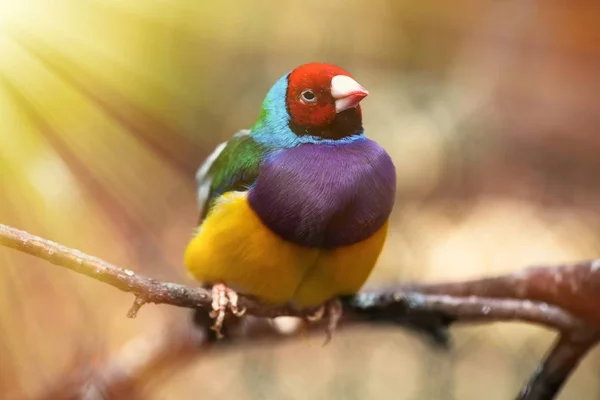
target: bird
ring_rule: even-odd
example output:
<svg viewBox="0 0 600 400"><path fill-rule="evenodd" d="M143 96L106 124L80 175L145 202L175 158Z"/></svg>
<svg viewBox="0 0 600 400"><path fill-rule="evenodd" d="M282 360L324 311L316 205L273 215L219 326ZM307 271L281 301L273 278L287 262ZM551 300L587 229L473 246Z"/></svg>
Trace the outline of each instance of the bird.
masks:
<svg viewBox="0 0 600 400"><path fill-rule="evenodd" d="M240 317L245 312L238 307L238 294L252 296L266 304L317 310L309 319L316 320L328 315L332 332L343 311L339 297L357 293L371 274L385 243L396 194L396 171L392 159L382 146L366 137L362 122L361 101L370 94L345 69L329 63L313 62L299 66L280 77L266 94L258 118L251 128L238 131L231 139L217 146L198 169L196 175L199 222L185 250L184 263L192 277L212 288L213 299L211 317L215 320L212 329L221 337L221 329L227 310Z"/></svg>

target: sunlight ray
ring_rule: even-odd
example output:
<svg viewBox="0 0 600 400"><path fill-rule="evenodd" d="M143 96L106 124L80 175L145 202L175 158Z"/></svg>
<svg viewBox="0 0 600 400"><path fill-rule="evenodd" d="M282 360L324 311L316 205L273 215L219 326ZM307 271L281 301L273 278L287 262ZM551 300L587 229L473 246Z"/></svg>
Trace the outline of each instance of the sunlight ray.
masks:
<svg viewBox="0 0 600 400"><path fill-rule="evenodd" d="M50 71L84 95L110 118L117 122L121 127L137 138L152 151L186 175L192 176L197 166L196 158L199 151L186 137L149 112L137 106L125 96L104 84L85 70L52 49L41 46L35 42L19 40L22 47L33 56ZM167 142L161 139L166 133L172 139Z"/></svg>

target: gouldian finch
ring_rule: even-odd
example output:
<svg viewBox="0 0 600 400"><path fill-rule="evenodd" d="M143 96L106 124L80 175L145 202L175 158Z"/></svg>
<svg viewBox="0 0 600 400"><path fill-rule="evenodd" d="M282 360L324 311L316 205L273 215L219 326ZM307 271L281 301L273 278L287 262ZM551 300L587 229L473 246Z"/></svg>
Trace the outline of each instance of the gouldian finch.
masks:
<svg viewBox="0 0 600 400"><path fill-rule="evenodd" d="M185 266L198 281L212 285L214 297L212 317L216 319L213 327L218 335L227 308L239 315L236 293L250 295L273 305L287 304L302 309L327 309L330 315L341 312L338 296L356 293L369 277L386 239L389 217L395 201L396 181L395 167L390 157L382 147L365 136L360 103L369 93L347 71L334 65L323 63L309 63L296 68L276 81L264 99L258 120L249 130L241 130L228 141L219 145L196 172L201 221L185 252Z"/></svg>

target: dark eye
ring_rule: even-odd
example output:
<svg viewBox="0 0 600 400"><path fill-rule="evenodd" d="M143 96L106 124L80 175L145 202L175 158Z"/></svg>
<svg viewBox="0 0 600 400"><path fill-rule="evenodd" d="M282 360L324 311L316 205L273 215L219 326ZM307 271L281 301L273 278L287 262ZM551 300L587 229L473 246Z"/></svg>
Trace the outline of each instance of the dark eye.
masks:
<svg viewBox="0 0 600 400"><path fill-rule="evenodd" d="M316 101L316 96L312 90L308 89L305 89L301 94L301 99L306 102L312 102Z"/></svg>

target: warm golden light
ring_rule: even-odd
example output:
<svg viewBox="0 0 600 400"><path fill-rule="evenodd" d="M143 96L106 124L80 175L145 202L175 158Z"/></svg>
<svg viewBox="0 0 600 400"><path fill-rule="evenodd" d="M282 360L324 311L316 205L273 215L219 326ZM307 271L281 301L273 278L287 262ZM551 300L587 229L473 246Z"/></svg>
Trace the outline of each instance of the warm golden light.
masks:
<svg viewBox="0 0 600 400"><path fill-rule="evenodd" d="M600 10L594 2L534 2L349 0L278 2L259 0L0 0L0 221L149 276L195 286L182 266L184 250L198 222L194 175L204 158L237 130L252 126L267 90L282 73L308 61L327 61L349 70L371 93L363 108L366 135L383 146L396 164L398 195L387 244L366 288L376 290L409 282L453 281L504 274L529 265L548 265L597 257L600 253L599 124L596 99L600 54L595 16ZM323 349L319 338L256 347L248 342L235 351L205 352L189 366L147 368L142 365L151 352L142 345L126 347L132 361L124 363L121 345L165 331L191 319L191 313L166 306L146 306L135 320L124 317L132 298L100 283L0 246L0 398L73 398L56 395L50 385L75 382L91 368L103 376L135 377L135 385L122 385L144 399L229 398L364 398L423 399L444 397L493 400L511 398L553 338L550 331L519 324L451 330L455 345L451 353L433 352L416 338L390 328L345 330ZM598 352L565 388L564 398L599 398Z"/></svg>
<svg viewBox="0 0 600 400"><path fill-rule="evenodd" d="M33 5L31 1L25 0L0 0L0 29L21 23L26 19L28 14L28 10L31 10Z"/></svg>

